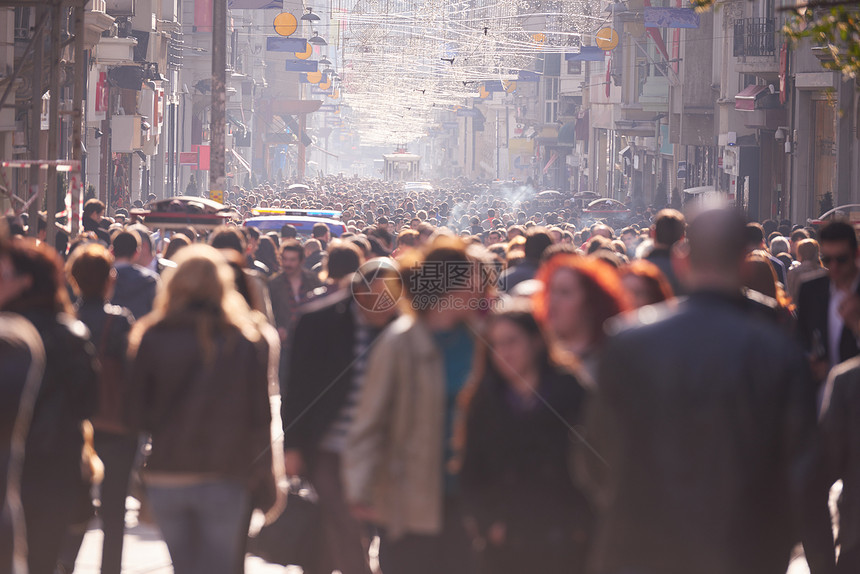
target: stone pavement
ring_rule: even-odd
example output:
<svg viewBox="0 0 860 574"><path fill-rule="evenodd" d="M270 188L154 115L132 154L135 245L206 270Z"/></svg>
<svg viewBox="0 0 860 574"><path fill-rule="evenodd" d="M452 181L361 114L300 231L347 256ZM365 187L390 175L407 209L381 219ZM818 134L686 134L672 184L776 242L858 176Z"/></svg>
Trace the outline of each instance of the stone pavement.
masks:
<svg viewBox="0 0 860 574"><path fill-rule="evenodd" d="M155 526L139 524L126 530L123 554L123 574L172 574L173 570L168 550ZM86 534L75 567L75 574L100 574L102 534L96 523ZM301 574L302 570L296 567L285 568L279 565L271 565L258 558L249 556L246 560L246 574Z"/></svg>
<svg viewBox="0 0 860 574"><path fill-rule="evenodd" d="M123 558L123 574L172 574L173 570L167 548L161 539L157 527L145 524L138 524L126 530ZM102 534L96 524L86 535L76 563L75 574L99 574ZM269 564L256 557L248 556L246 560L245 567L246 574L301 574L302 569L297 567L285 568L281 566ZM803 557L799 555L790 565L787 574L809 574L809 570Z"/></svg>

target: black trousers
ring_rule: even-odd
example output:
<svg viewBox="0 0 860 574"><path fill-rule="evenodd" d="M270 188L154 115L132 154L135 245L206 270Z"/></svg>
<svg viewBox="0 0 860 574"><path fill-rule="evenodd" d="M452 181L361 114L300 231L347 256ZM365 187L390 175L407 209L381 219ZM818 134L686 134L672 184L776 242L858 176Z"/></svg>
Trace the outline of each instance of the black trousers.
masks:
<svg viewBox="0 0 860 574"><path fill-rule="evenodd" d="M535 540L510 543L499 546L489 544L480 552L480 574L520 574L529 572L579 574L585 572L585 545L576 544L573 540L552 542L544 540Z"/></svg>
<svg viewBox="0 0 860 574"><path fill-rule="evenodd" d="M852 547L854 548L842 549L836 567L837 574L857 574L860 570L860 547Z"/></svg>
<svg viewBox="0 0 860 574"><path fill-rule="evenodd" d="M138 448L138 441L136 435L120 435L100 432L96 432L94 438L95 448L105 467L105 473L100 496L101 505L98 513L101 519L104 536L102 555L101 574L120 574L125 525L126 502L131 474Z"/></svg>
<svg viewBox="0 0 860 574"><path fill-rule="evenodd" d="M454 499L447 499L445 503L442 532L435 536L409 534L392 541L383 530L380 533L379 561L383 574L474 574L476 570L476 561L469 536L466 531L459 503Z"/></svg>

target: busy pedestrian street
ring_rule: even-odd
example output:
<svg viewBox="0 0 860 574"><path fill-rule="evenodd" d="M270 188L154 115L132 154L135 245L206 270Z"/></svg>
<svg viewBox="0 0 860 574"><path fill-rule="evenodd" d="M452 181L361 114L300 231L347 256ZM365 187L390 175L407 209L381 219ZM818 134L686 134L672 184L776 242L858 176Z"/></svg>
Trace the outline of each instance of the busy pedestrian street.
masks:
<svg viewBox="0 0 860 574"><path fill-rule="evenodd" d="M0 0L0 574L860 574L860 1L666 0Z"/></svg>

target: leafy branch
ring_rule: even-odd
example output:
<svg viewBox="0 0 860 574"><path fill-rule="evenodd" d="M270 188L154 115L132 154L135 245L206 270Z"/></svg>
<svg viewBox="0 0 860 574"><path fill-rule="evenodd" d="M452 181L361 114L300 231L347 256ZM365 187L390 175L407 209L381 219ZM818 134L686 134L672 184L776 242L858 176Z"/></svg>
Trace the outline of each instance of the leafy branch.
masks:
<svg viewBox="0 0 860 574"><path fill-rule="evenodd" d="M860 13L855 1L854 5L842 4L812 8L802 7L795 10L787 22L784 31L787 37L795 42L807 37L829 56L821 64L826 68L839 71L847 77L856 79L860 74Z"/></svg>
<svg viewBox="0 0 860 574"><path fill-rule="evenodd" d="M860 0L809 0L808 2L778 9L789 14L783 32L790 41L796 42L807 38L825 54L822 64L825 68L841 72L844 76L856 79L860 78ZM692 7L700 11L713 8L717 0L690 0Z"/></svg>

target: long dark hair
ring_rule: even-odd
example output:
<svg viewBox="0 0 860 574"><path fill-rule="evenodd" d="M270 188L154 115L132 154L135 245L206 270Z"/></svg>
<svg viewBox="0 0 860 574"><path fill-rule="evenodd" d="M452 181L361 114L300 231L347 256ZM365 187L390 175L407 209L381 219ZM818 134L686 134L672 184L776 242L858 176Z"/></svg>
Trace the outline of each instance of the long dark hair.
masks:
<svg viewBox="0 0 860 574"><path fill-rule="evenodd" d="M62 260L57 252L48 245L29 238L16 238L10 243L8 253L15 273L20 276L28 276L31 280L29 286L14 299L10 300L2 310L19 313L40 310L57 314L61 313L74 314L65 285Z"/></svg>
<svg viewBox="0 0 860 574"><path fill-rule="evenodd" d="M473 369L468 381L458 397L458 404L460 408L460 416L454 430L452 445L455 457L447 463L452 471L457 472L461 464L460 457L463 453L466 442L467 422L473 400L480 393L501 389L505 382L505 377L499 372L492 358L493 351L487 341L483 339L477 348ZM534 314L530 303L526 300L514 300L495 310L488 316L484 333L488 332L491 327L501 321L508 321L523 331L532 339L537 338L542 342L542 348L537 359L537 368L542 382L548 376L564 374L574 375L577 365L567 365L559 362L553 358L547 339Z"/></svg>
<svg viewBox="0 0 860 574"><path fill-rule="evenodd" d="M268 235L264 235L260 237L258 246L256 250L255 257L269 268L269 275L273 275L280 271L280 263L277 253L277 249L273 240Z"/></svg>
<svg viewBox="0 0 860 574"><path fill-rule="evenodd" d="M542 380L546 375L553 373L574 373L576 366L559 363L550 351L549 343L534 314L528 300L509 302L501 308L495 310L488 316L484 332L488 332L491 327L501 321L509 321L533 339L539 339L542 345L537 361L537 369ZM482 340L477 347L472 372L467 383L457 399L464 416L468 412L472 401L480 389L487 385L497 387L505 383L505 377L500 373L493 360L493 352L488 342Z"/></svg>

